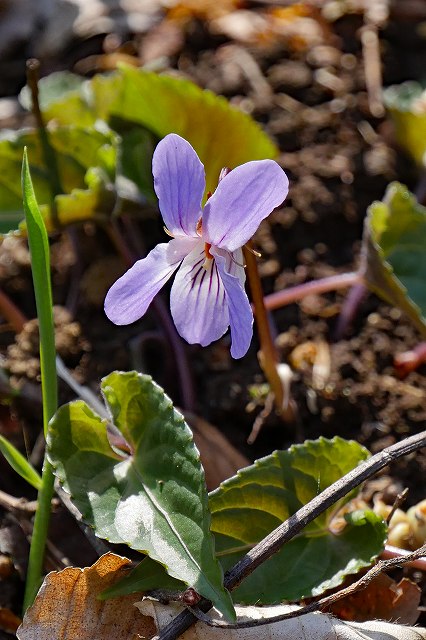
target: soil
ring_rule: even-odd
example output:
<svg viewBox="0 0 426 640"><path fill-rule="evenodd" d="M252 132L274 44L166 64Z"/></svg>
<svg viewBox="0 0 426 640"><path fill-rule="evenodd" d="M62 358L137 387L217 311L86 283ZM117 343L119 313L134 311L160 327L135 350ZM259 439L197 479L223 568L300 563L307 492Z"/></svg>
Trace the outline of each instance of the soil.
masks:
<svg viewBox="0 0 426 640"><path fill-rule="evenodd" d="M282 360L290 363L293 418L285 423L271 411L253 445L246 443L255 419L264 407L264 379L257 360L257 338L242 362L230 359L228 336L205 349L183 345L191 368L193 400L177 375L158 307L131 327L114 327L106 320L102 308L103 294L124 268L105 232L88 224L76 230L78 256L68 234L52 239L53 284L60 355L79 382L97 390L100 378L115 369L127 370L135 367L153 375L177 404L216 425L243 457L252 460L294 443L324 435L356 439L374 452L426 427L425 364L401 379L394 365L395 356L416 346L422 338L406 317L371 294L365 295L344 335L337 335L337 322L347 292L312 296L271 313L271 321ZM415 191L419 175L410 160L395 148L392 125L387 116L372 116L365 81L366 58L361 46L360 31L365 21L362 12L345 14L334 22L326 21L316 9L308 15L319 28L311 33L305 24L299 34L250 42L237 41L201 16L191 14L181 23L169 25L180 38L160 40L164 23L159 22L145 38L133 32L120 39L147 57L155 44L168 59L168 68L226 97L252 115L277 142L281 152L279 160L292 182L289 197L262 225L253 241L262 255L259 264L266 295L292 285L357 268L364 217L369 203L382 197L388 182L397 179ZM33 461L41 463L39 436L41 420L37 328L34 319L16 336L5 323L0 338L4 368L10 375L10 385L22 392L12 400L7 379L1 380L3 399L0 431L15 444L33 451ZM408 40L401 22L414 31L416 16L402 11L402 1L379 32L384 86L420 75L426 53L426 40L416 36ZM35 316L28 252L23 240L7 239L0 249L0 286L29 319ZM383 472L386 499L391 502L400 489L409 488L407 504L414 504L425 496L426 452L421 452L403 459ZM51 568L57 568L63 555L80 566L93 560L94 553L76 526L70 535L71 519L59 506L52 525L52 539L58 550L51 557ZM0 605L19 613L23 571L13 570L0 591ZM13 496L35 497L0 457L0 489ZM22 519L1 508L0 553L8 554L3 537L10 526L19 532L20 557L25 556ZM98 37L88 41L73 40L73 63L80 62L89 54L102 54L102 38ZM154 217L140 224L148 248L162 238L161 224ZM46 69L70 67L70 50L42 62ZM252 20L266 8L264 3L246 5ZM60 402L74 398L70 389L61 381ZM319 381L314 363L324 365ZM167 290L162 295L167 305Z"/></svg>

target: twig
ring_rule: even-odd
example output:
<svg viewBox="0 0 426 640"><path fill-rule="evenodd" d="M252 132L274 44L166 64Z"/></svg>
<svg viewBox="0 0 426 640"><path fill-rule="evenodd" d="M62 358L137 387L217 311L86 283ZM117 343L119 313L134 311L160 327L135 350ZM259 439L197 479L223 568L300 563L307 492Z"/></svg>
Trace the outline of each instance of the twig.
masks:
<svg viewBox="0 0 426 640"><path fill-rule="evenodd" d="M385 548L381 554L381 558L388 559L400 557L407 558L411 555L411 552L405 549L398 548L391 545L386 545ZM411 567L422 570L422 571L426 571L426 557L421 557L414 559L408 559L408 563Z"/></svg>
<svg viewBox="0 0 426 640"><path fill-rule="evenodd" d="M225 576L224 585L230 590L234 589L243 579L249 575L261 564L282 548L282 546L296 535L308 524L353 489L396 459L418 450L426 446L426 431L408 438L385 449L373 456L327 488L278 527L246 554ZM195 622L196 618L191 611L186 610L177 616L156 636L151 640L175 640ZM203 600L200 607L203 611L208 611L209 601Z"/></svg>
<svg viewBox="0 0 426 640"><path fill-rule="evenodd" d="M32 58L27 61L27 82L31 92L32 102L32 112L36 120L39 137L45 164L49 177L49 184L51 191L51 207L52 219L56 227L60 229L55 200L55 196L63 192L55 151L50 142L49 137L41 111L39 103L39 91L38 86L40 63L37 59Z"/></svg>
<svg viewBox="0 0 426 640"><path fill-rule="evenodd" d="M255 620L246 620L234 623L227 623L221 620L215 620L211 618L195 608L191 608L191 612L201 621L209 626L230 629L240 629L261 626L274 623L301 616L317 611L323 611L328 609L343 598L350 596L359 591L366 588L375 578L385 571L412 562L416 560L426 553L426 544L405 556L400 556L387 560L379 560L377 564L370 569L367 573L358 580L347 587L335 593L293 611L280 614L276 616L267 617Z"/></svg>
<svg viewBox="0 0 426 640"><path fill-rule="evenodd" d="M362 282L362 277L360 273L356 272L350 272L336 275L308 282L285 289L266 296L264 297L265 308L268 310L274 310L298 301L311 294L320 294L349 287Z"/></svg>

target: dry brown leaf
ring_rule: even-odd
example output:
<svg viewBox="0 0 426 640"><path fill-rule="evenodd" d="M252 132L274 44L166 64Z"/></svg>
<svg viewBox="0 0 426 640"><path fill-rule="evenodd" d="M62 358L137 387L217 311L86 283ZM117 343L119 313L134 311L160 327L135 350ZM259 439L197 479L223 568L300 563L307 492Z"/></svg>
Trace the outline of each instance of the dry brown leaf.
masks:
<svg viewBox="0 0 426 640"><path fill-rule="evenodd" d="M104 601L97 599L100 593L125 575L126 569L130 568L130 560L108 552L91 567L83 569L70 567L58 572L53 572L47 575L32 607L26 612L24 620L17 633L18 640L135 640L141 637L150 638L156 632L152 618L141 615L134 604L141 595L134 594Z"/></svg>
<svg viewBox="0 0 426 640"><path fill-rule="evenodd" d="M171 621L183 609L179 604L162 605L156 601L147 598L139 602L136 594L105 601L97 600L98 594L124 575L131 562L125 558L110 553L101 557L92 567L84 569L68 568L60 572L52 572L45 579L34 604L27 612L17 632L17 640L136 640L140 638L148 640ZM272 624L238 630L212 628L200 622L180 636L180 640L328 640L357 640L361 637L365 640L426 640L426 629L410 627L377 621L358 623L339 620L330 614L313 613ZM236 607L238 620L255 620L298 610L295 606L282 605L270 607Z"/></svg>
<svg viewBox="0 0 426 640"><path fill-rule="evenodd" d="M390 621L396 621L402 624L415 624L419 616L418 606L420 602L421 592L420 588L411 581L405 578L397 583L385 574L381 574L364 589L339 601L331 608L331 612L343 620L352 620L361 621L370 620L375 618Z"/></svg>
<svg viewBox="0 0 426 640"><path fill-rule="evenodd" d="M198 623L180 636L178 640L361 640L417 640L424 640L426 636L426 629L405 626L378 621L373 621L361 623L342 621L330 615L319 613L312 613L304 616L294 618L272 624L237 630L212 628L203 623ZM144 615L149 615L154 617L159 630L163 629L176 615L181 609L180 605L176 604L166 606L149 599L145 599L136 605ZM236 607L238 620L257 619L268 617L296 610L298 606L281 605L265 607Z"/></svg>

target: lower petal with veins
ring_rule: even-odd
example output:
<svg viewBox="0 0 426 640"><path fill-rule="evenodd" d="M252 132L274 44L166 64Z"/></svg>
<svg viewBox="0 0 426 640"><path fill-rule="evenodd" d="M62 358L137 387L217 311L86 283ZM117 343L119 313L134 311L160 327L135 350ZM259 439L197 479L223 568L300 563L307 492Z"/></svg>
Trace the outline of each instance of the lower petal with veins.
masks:
<svg viewBox="0 0 426 640"><path fill-rule="evenodd" d="M145 258L137 262L120 278L115 282L108 292L105 301L105 312L108 318L117 325L125 325L133 323L145 314L154 297L174 273L182 260L192 249L194 245L199 243L198 239L183 237L173 239L168 243L157 245Z"/></svg>
<svg viewBox="0 0 426 640"><path fill-rule="evenodd" d="M231 346L231 356L237 359L243 357L248 350L252 339L253 331L253 312L243 285L245 277L244 270L237 261L241 254L240 250L233 252L233 260L230 260L230 253L212 246L211 251L215 258L215 261L219 276L225 289L228 309L232 343Z"/></svg>
<svg viewBox="0 0 426 640"><path fill-rule="evenodd" d="M172 316L179 334L190 344L196 343L205 346L218 339L225 333L229 325L229 317L225 289L218 272L215 260L206 258L203 240L199 241L198 245L183 261L176 275L171 291L170 303Z"/></svg>

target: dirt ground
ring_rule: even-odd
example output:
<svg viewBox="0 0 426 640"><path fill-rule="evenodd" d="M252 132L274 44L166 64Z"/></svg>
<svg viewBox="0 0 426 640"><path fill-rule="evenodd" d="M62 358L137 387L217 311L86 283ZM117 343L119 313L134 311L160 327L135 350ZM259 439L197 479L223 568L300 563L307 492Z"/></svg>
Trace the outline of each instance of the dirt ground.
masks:
<svg viewBox="0 0 426 640"><path fill-rule="evenodd" d="M92 74L95 62L104 64L106 47L149 63L160 58L162 66L222 95L252 115L276 141L281 151L279 161L289 176L291 185L288 200L263 223L254 240L261 254L260 269L266 294L306 281L357 269L365 210L372 201L382 198L387 184L395 178L415 191L420 177L411 160L395 147L392 125L386 113L373 112L365 81L376 58L362 46L362 30L367 22L361 3L352 3L355 8L332 20L314 4L283 24L279 33L253 35L258 20L267 10L289 8L289 3L238 2L245 15L235 19L236 11L217 16L212 3L201 3L205 11L190 9L163 21L163 8L145 33L122 29L113 35L99 32L85 39L74 36L65 49L41 57L43 73L66 68ZM265 420L255 444L246 443L253 423L264 406L264 379L257 362L257 338L242 361L230 359L228 336L207 348L183 345L191 367L190 390L184 393L155 309L134 326L113 327L103 315L102 300L108 287L124 268L104 232L88 224L76 230L81 253L77 258L66 235L52 238L53 287L55 303L63 308L57 314L60 355L80 382L96 390L101 377L113 370L137 368L153 375L178 405L216 426L248 461L309 438L337 435L358 440L374 452L426 427L425 365L401 378L394 364L395 356L417 345L421 337L406 317L371 294L363 297L344 335L338 335L338 317L348 292L315 295L271 313L271 321L282 361L291 363L293 419L285 423L272 412ZM0 431L40 463L41 408L38 381L37 338L33 322L18 337L3 324L0 341L4 369L21 393L12 399L7 378L0 378L2 397ZM384 86L421 76L426 56L426 40L416 27L425 17L422 3L392 2L389 17L378 31ZM8 239L0 249L0 279L2 288L29 319L35 314L28 254L24 240ZM1 503L0 553L11 543L22 562L0 589L0 605L19 613L29 518L9 512ZM383 473L386 498L391 502L400 489L409 487L408 505L425 498L426 453L422 452L399 461ZM56 569L65 557L80 565L93 560L94 553L76 527L70 536L70 519L59 506L53 520L49 562ZM35 497L0 458L0 489L13 496ZM1 65L15 81L0 85L4 96L14 95L25 82L24 70L5 53ZM161 221L152 217L141 230L148 248L163 238ZM313 377L313 363L322 356L326 364L320 385ZM60 402L72 399L72 392L61 382ZM34 44L30 37L24 56L31 55Z"/></svg>

